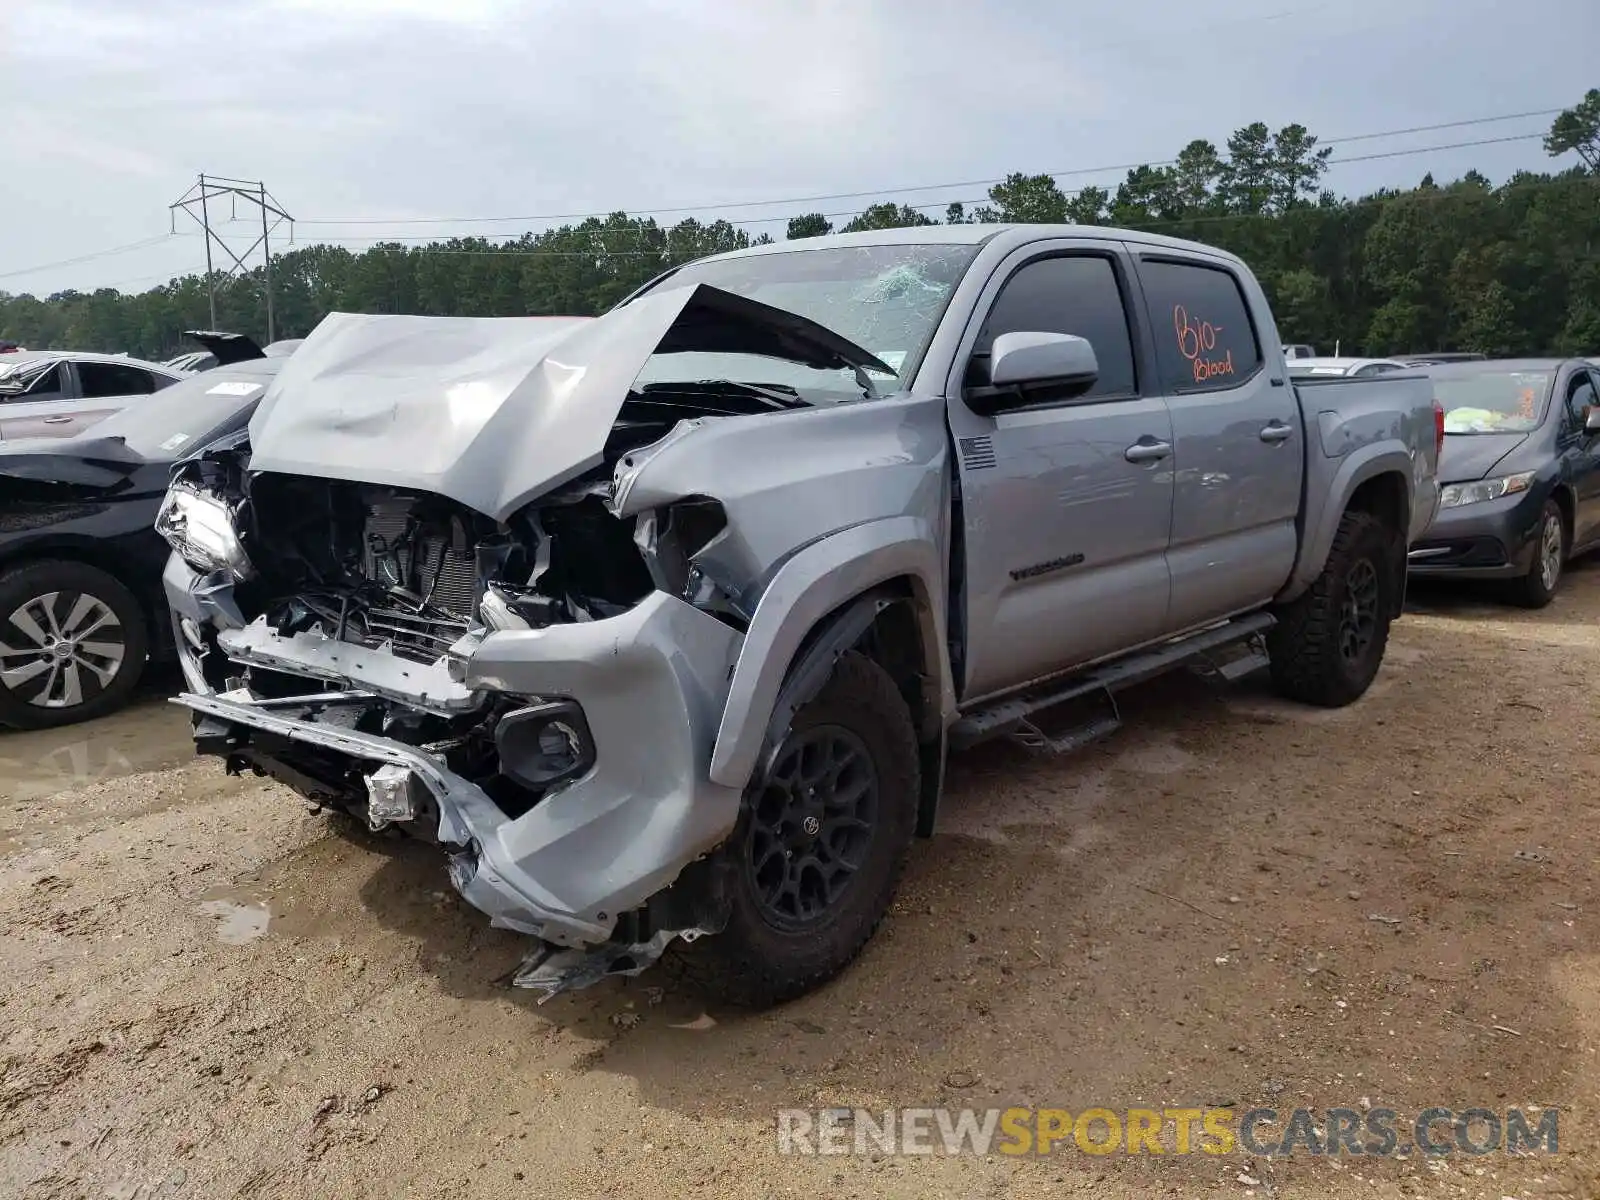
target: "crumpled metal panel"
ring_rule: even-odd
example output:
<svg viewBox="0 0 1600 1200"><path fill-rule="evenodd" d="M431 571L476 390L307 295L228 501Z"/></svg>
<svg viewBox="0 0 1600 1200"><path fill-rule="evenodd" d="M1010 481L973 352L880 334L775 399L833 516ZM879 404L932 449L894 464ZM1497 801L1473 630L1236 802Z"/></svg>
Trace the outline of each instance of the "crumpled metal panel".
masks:
<svg viewBox="0 0 1600 1200"><path fill-rule="evenodd" d="M653 354L716 350L778 355L819 366L860 365L889 370L871 354L808 319L703 284L655 291L599 318L457 318L331 313L285 363L250 421L251 470L391 485L439 494L502 521L530 500L599 464L607 438L635 379Z"/></svg>

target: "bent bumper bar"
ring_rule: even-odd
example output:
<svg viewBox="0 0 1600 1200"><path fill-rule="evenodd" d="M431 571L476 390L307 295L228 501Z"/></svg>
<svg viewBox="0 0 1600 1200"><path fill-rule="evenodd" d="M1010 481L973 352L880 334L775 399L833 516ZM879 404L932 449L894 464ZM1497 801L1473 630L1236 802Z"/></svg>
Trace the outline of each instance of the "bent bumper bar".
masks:
<svg viewBox="0 0 1600 1200"><path fill-rule="evenodd" d="M594 742L595 764L583 776L547 795L522 816L510 818L482 789L413 745L311 718L305 710L192 690L174 701L210 718L331 750L365 762L396 765L411 771L439 805L439 841L456 849L450 873L457 890L496 925L576 948L609 940L618 918L670 884L687 864L725 840L737 821L741 793L709 781L709 759L741 635L719 621L664 593L655 593L632 610L606 620L534 630L497 632L485 638L466 663L465 689L527 697L567 697L581 705ZM294 659L309 649L273 635L272 652L279 669L294 669Z"/></svg>

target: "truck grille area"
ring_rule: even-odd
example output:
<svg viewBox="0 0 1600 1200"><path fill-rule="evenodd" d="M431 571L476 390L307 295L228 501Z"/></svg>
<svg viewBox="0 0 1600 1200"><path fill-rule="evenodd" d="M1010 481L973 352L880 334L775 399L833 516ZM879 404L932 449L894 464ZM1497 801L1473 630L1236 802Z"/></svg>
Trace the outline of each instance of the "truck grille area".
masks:
<svg viewBox="0 0 1600 1200"><path fill-rule="evenodd" d="M535 628L566 621L603 619L626 610L652 591L653 581L634 540L634 526L611 515L588 483L537 510L519 514L502 524L442 496L371 484L264 473L252 480L250 542L263 566L263 578L253 584L261 603L247 602L278 635L317 633L423 664L434 664L470 630L479 627L479 598L493 591L496 627Z"/></svg>
<svg viewBox="0 0 1600 1200"><path fill-rule="evenodd" d="M420 524L409 502L389 500L367 506L362 538L361 573L370 590L352 619L348 620L345 635L372 647L387 643L397 656L424 663L436 661L469 627L476 584L473 550L462 535L452 538L452 529Z"/></svg>

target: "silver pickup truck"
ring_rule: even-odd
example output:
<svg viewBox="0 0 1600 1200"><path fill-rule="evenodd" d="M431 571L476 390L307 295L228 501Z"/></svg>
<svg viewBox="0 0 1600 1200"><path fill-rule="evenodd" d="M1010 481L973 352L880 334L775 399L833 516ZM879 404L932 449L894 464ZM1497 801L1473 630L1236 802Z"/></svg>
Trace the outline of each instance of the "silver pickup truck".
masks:
<svg viewBox="0 0 1600 1200"><path fill-rule="evenodd" d="M1116 728L1118 689L1181 665L1234 676L1267 664L1282 694L1317 705L1347 705L1369 687L1402 604L1408 545L1434 517L1441 423L1424 376L1292 383L1262 288L1240 260L1202 245L1104 228L957 225L809 239L700 260L663 274L601 318L463 319L330 315L271 384L247 431L180 466L157 525L175 548L165 576L200 751L286 783L309 800L440 844L455 888L495 924L535 938L515 982L551 993L661 964L735 1002L760 1005L799 995L844 968L884 918L913 837L933 830L948 749L998 735L1063 752Z"/></svg>

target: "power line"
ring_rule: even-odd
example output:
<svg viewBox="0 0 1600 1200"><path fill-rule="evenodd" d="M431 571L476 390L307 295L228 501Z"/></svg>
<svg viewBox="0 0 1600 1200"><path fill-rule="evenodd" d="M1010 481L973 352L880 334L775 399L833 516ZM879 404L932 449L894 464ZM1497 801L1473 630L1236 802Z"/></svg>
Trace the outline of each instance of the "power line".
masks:
<svg viewBox="0 0 1600 1200"><path fill-rule="evenodd" d="M28 268L0 273L0 279L11 278L32 274L48 270L76 265L141 249L169 240L174 235L162 234L136 242L86 254L65 260L42 264Z"/></svg>
<svg viewBox="0 0 1600 1200"><path fill-rule="evenodd" d="M391 246L381 244L368 247L367 251L411 253L430 256L452 257L574 258L591 260L601 253L613 258L663 258L673 249L667 244L648 250L615 249L609 246L583 251L499 248L464 250L423 247ZM1315 205L1305 205L1283 212L1261 213L1205 213L1173 219L1102 226L1106 228L1124 228L1149 231L1225 222L1279 220L1299 214L1320 211ZM1406 202L1431 203L1457 198L1458 193L1441 188L1431 192L1410 191L1401 195L1376 195L1343 202L1349 210L1381 205L1403 198ZM1586 186L1600 187L1600 178L1585 178L1578 181ZM628 236L632 231L617 230L601 236Z"/></svg>
<svg viewBox="0 0 1600 1200"><path fill-rule="evenodd" d="M1478 139L1393 151L1328 159L1328 165L1335 165L1424 154L1434 152L1537 139L1543 136L1540 132L1485 139ZM321 235L317 241L324 243L418 242L426 243L448 240L486 238L481 234L454 233L450 234L433 233L409 235ZM970 205L992 203L992 198L988 195L954 200L943 199L918 205L904 205L914 210L947 207L951 204ZM756 225L789 222L791 215L760 218L731 218L730 223L738 225ZM818 214L828 220L859 215L860 209L854 209ZM600 236L637 236L633 230L596 230ZM1080 189L1064 194L1069 197L1082 193ZM530 252L505 249L504 253L526 253ZM583 257L587 252L569 252Z"/></svg>
<svg viewBox="0 0 1600 1200"><path fill-rule="evenodd" d="M876 198L927 191L992 186L1005 180L1000 178L957 181L775 199L725 202L628 211L634 216L653 216L711 211L801 205L825 201ZM299 225L428 224L485 224L519 222L534 223L608 217L616 209L599 212L582 212L503 217L313 218L298 220ZM1556 115L1565 110L1556 108L1490 116L1319 140L1318 145L1327 146L1505 122L1513 120ZM1173 165L1177 159L1146 160L1136 162L1044 172L1055 179L1133 170L1141 166ZM750 218L741 223L755 223L761 219ZM1338 161L1362 161L1355 158Z"/></svg>

